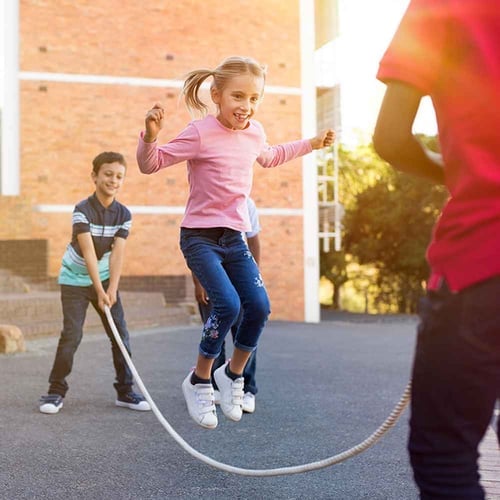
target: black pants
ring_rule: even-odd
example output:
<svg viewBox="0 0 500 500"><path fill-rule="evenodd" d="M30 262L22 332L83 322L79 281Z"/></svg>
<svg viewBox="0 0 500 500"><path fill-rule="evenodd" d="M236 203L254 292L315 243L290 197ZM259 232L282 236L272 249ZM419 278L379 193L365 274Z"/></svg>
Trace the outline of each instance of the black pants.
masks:
<svg viewBox="0 0 500 500"><path fill-rule="evenodd" d="M68 389L66 378L71 372L75 353L81 341L83 334L83 327L89 302L91 303L99 315L111 343L112 356L116 374L116 382L114 386L118 394L130 393L133 382L133 376L116 342L104 312L99 309L95 290L93 286L84 287L61 285L61 298L63 314L63 329L60 336L53 366L49 378L49 393L59 394L64 397ZM117 301L111 309L111 314L121 338L129 354L131 354L129 336L124 317L124 313L120 298L118 293ZM103 285L106 290L109 283L106 280Z"/></svg>
<svg viewBox="0 0 500 500"><path fill-rule="evenodd" d="M484 499L484 492L479 482L478 463L478 446L491 421L495 403L500 394L500 277L496 277L456 293L451 293L444 283L439 290L429 292L421 304L419 330L413 370L413 381L410 424L409 451L415 479L420 490L422 499L445 499L461 500Z"/></svg>

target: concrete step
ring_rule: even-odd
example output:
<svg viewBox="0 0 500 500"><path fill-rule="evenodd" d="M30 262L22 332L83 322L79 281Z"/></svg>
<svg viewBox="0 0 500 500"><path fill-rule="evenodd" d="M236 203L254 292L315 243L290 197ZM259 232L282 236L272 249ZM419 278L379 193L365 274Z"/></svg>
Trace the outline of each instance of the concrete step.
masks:
<svg viewBox="0 0 500 500"><path fill-rule="evenodd" d="M9 271L4 269L0 269L0 293L24 293L29 290L29 286L26 280L23 278L13 274Z"/></svg>
<svg viewBox="0 0 500 500"><path fill-rule="evenodd" d="M1 322L12 324L19 322L31 321L35 318L40 321L52 320L55 317L60 317L62 312L59 292L38 292L34 293L18 293L0 294L0 306Z"/></svg>
<svg viewBox="0 0 500 500"><path fill-rule="evenodd" d="M37 292L21 294L0 294L0 323L18 326L21 330L25 339L59 335L62 327L62 311L59 291L55 292ZM187 325L192 324L196 311L194 304L186 303L166 304L162 292L121 292L121 297L129 330L166 326ZM99 316L92 306L88 307L84 331L103 331L103 327Z"/></svg>

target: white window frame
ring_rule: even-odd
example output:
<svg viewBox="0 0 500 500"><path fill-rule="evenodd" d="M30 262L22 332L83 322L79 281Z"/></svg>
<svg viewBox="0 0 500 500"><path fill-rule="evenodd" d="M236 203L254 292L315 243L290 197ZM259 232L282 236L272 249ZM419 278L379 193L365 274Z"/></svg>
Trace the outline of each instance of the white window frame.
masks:
<svg viewBox="0 0 500 500"><path fill-rule="evenodd" d="M0 178L0 195L9 196L15 196L20 194L19 129L19 9L19 2L10 0L2 1L3 17L3 25L1 30L3 34L4 63L3 80L1 143Z"/></svg>
<svg viewBox="0 0 500 500"><path fill-rule="evenodd" d="M320 319L319 282L319 251L318 226L317 159L316 154L314 150L311 154L304 156L302 160L303 190L303 209L304 213L303 224L304 254L304 318L307 323L318 323ZM309 0L300 0L301 72L302 100L302 137L314 137L316 133L316 90L314 64L315 40L315 32L314 3Z"/></svg>

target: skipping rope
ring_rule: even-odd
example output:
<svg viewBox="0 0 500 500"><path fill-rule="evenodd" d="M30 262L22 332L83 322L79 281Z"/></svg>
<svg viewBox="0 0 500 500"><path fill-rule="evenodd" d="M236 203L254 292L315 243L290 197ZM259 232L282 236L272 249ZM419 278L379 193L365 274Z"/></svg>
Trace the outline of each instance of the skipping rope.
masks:
<svg viewBox="0 0 500 500"><path fill-rule="evenodd" d="M187 452L195 458L217 469L238 475L260 477L287 475L302 473L320 469L342 462L363 452L374 444L391 428L395 425L410 400L411 382L408 383L399 401L384 422L367 438L359 444L331 457L305 464L268 469L249 469L237 467L223 463L201 453L188 444L173 428L163 415L154 402L137 371L125 347L114 322L109 307L105 305L105 313L115 339L133 375L134 379L159 422L175 441Z"/></svg>

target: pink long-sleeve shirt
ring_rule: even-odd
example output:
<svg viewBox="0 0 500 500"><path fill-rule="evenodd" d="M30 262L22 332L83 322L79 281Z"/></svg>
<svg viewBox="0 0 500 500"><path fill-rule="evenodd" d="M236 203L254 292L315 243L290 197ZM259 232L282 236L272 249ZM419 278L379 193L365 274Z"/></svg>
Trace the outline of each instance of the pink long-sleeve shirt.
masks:
<svg viewBox="0 0 500 500"><path fill-rule="evenodd" d="M268 145L263 127L259 122L251 120L245 130L234 130L224 127L212 114L202 119L191 122L178 136L162 146L158 146L157 142L147 143L143 140L143 132L140 136L137 151L137 162L142 173L150 174L183 161L187 161L189 187L189 194L184 217L181 223L181 227L198 228L224 227L247 233L251 228L246 199L251 191L253 175L253 166L255 162L266 168L274 167L311 152L312 148L309 140L300 140L273 146Z"/></svg>

